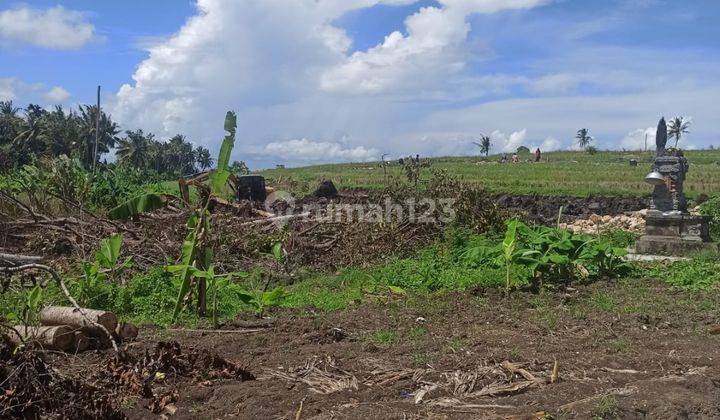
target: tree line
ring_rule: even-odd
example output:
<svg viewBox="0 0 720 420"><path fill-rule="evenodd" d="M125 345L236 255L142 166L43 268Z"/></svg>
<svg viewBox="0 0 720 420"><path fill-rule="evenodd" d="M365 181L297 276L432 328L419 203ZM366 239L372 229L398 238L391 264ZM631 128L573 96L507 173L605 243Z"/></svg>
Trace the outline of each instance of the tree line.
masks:
<svg viewBox="0 0 720 420"><path fill-rule="evenodd" d="M119 125L107 114L100 110L97 151L95 152L97 105L79 105L77 109L65 109L61 106L56 106L51 110L47 110L36 104L31 104L24 108L16 107L13 101L0 101L0 171L5 171L34 163L43 158L54 158L64 155L77 160L89 170L114 149L118 165L126 166L145 171L153 171L162 176L169 178L186 175L210 168L214 163L209 150L201 146L196 147L180 133L165 141L159 140L151 133L145 133L142 129L122 131ZM233 162L233 169L238 172L247 172L247 168L243 162Z"/></svg>
<svg viewBox="0 0 720 420"><path fill-rule="evenodd" d="M689 129L691 122L690 117L680 116L675 116L667 123L668 131L668 136L675 139L675 148L677 148L680 141L683 136L689 133ZM576 132L575 139L579 147L594 155L597 150L591 143L596 139L590 133L589 128L581 128ZM471 142L480 149L478 151L488 157L492 146L490 137L483 134L480 134L478 141ZM524 149L529 152L528 148L524 146L520 146L517 150L519 154Z"/></svg>

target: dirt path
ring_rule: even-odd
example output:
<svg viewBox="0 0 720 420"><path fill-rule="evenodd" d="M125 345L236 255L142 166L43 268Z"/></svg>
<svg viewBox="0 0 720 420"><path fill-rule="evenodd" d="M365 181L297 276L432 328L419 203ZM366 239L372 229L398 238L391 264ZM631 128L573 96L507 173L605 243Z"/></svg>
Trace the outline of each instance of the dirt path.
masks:
<svg viewBox="0 0 720 420"><path fill-rule="evenodd" d="M515 416L534 418L547 413L563 418L716 418L720 416L720 336L711 333L720 320L720 296L717 292L701 294L671 290L656 280L596 284L566 291L538 295L519 293L506 297L493 291L398 298L380 295L346 312L276 311L273 326L254 333L211 333L167 331L145 328L140 342L134 344L130 351L140 353L160 340L178 340L184 349L203 348L246 366L258 380L240 382L225 380L165 384L178 390L177 412L172 418L217 418L231 416L242 418L489 418ZM146 418L149 414L141 401L130 398L122 404L131 418ZM81 358L87 369L93 369L103 358L92 354ZM550 384L555 360L558 364L558 381Z"/></svg>

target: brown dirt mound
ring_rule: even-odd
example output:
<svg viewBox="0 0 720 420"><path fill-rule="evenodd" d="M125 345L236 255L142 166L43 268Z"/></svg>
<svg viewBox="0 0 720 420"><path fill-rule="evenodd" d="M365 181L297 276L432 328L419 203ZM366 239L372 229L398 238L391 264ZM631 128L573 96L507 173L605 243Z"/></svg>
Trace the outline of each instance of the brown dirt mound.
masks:
<svg viewBox="0 0 720 420"><path fill-rule="evenodd" d="M568 196L514 195L516 194L500 194L495 197L497 205L511 213L522 214L528 222L553 225L557 222L558 213L561 206L563 207L563 221L570 221L580 218L587 218L592 214L613 216L641 210L647 208L649 203L647 198L594 196L583 198Z"/></svg>

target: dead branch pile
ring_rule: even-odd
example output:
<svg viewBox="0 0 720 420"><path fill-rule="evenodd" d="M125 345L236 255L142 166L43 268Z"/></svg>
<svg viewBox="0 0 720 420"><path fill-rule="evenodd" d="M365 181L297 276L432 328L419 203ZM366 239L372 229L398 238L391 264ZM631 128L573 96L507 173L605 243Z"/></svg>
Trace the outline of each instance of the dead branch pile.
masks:
<svg viewBox="0 0 720 420"><path fill-rule="evenodd" d="M125 418L106 391L82 380L64 377L49 367L39 353L29 348L18 350L4 342L0 342L0 418L97 418L118 419Z"/></svg>
<svg viewBox="0 0 720 420"><path fill-rule="evenodd" d="M113 389L119 397L129 394L149 399L147 408L154 413L160 413L177 400L178 393L175 384L182 378L190 378L197 382L221 379L229 379L242 382L255 379L254 375L244 368L222 358L213 352L195 349L191 349L184 354L178 342L158 342L152 352L146 350L143 357L136 358L126 353L108 360L106 367L93 376L93 380L106 389Z"/></svg>
<svg viewBox="0 0 720 420"><path fill-rule="evenodd" d="M143 399L146 408L154 413L173 413L175 408L173 404L178 398L177 383L187 378L200 382L222 379L244 381L256 379L250 372L236 364L223 359L213 352L197 349L183 352L177 342L159 342L154 349L137 358L125 351L109 358L104 366L92 375L83 375L79 378L66 377L50 367L45 360L46 352L40 352L31 346L18 349L6 342L0 340L0 418L98 418L117 419L126 418L119 408L120 403L128 398L139 397Z"/></svg>
<svg viewBox="0 0 720 420"><path fill-rule="evenodd" d="M285 372L278 370L268 370L267 374L271 377L282 379L287 381L304 383L309 387L311 391L321 394L328 394L347 389L358 389L358 380L354 375L337 367L333 358L329 356L325 358L314 357L308 360L304 366Z"/></svg>
<svg viewBox="0 0 720 420"><path fill-rule="evenodd" d="M291 205L279 199L267 208L262 203L232 202L216 198L212 207L213 234L210 240L215 251L215 265L219 270L232 271L252 268L262 260L263 245L282 238L290 266L306 266L321 270L334 270L340 267L371 263L391 255L403 256L427 245L438 238L447 222L448 209L437 203L430 205L422 199L449 199L456 222L481 232L500 229L505 216L482 189L459 181L442 173L434 175L425 192L406 186L392 186L383 191L372 192L351 190L342 191L333 199L308 196ZM182 242L187 232L186 223L189 210L169 206L122 222L109 220L99 215L80 210L62 217L41 214L30 208L16 212L22 216L12 220L0 220L0 252L39 254L54 262L56 266L66 266L77 260L92 260L99 241L115 233L123 233L122 259L133 256L133 268L128 275L135 270L142 271L149 267L171 263L177 259ZM347 206L360 205L365 209L363 214L349 212ZM386 214L388 200L395 207ZM408 205L409 198L419 204Z"/></svg>
<svg viewBox="0 0 720 420"><path fill-rule="evenodd" d="M373 368L360 382L355 374L339 367L331 357L322 358L314 356L302 366L286 370L267 370L264 379L277 378L287 381L305 383L311 391L321 394L328 394L348 389L358 389L359 384L369 387L387 387L399 382L410 382L417 390L412 394L416 404L423 403L445 407L471 405L470 400L519 394L534 388L557 382L557 365L525 364L506 361L499 363L487 363L468 370L459 370L447 372L439 372L433 369L414 369L383 366L371 359L364 362ZM545 371L545 367L551 367L550 371ZM434 398L428 399L431 394Z"/></svg>

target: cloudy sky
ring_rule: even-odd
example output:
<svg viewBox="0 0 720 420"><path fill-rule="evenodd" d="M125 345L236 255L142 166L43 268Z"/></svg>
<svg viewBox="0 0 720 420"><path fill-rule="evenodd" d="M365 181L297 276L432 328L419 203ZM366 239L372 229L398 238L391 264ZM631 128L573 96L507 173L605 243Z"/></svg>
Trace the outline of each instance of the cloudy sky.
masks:
<svg viewBox="0 0 720 420"><path fill-rule="evenodd" d="M478 152L472 142L481 133L492 136L494 152L509 151L521 145L546 149L570 148L576 129L587 126L601 148L640 148L647 132L651 140L659 116L687 115L694 121L684 147L720 146L720 0L248 0L0 1L0 99L11 99L21 106L31 102L49 106L93 102L97 83L103 86L103 105L125 129L142 128L164 138L181 132L194 142L218 150L225 110L238 111L238 138L234 155L257 168L282 163L290 165L378 159L381 154L464 155Z"/></svg>

